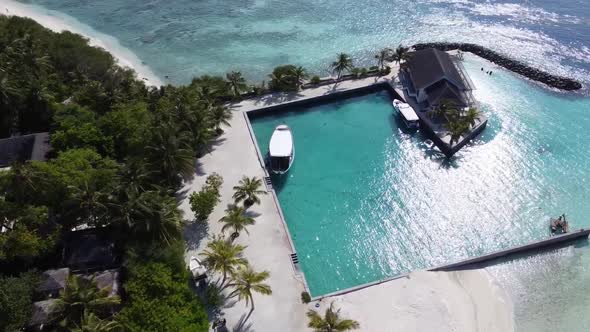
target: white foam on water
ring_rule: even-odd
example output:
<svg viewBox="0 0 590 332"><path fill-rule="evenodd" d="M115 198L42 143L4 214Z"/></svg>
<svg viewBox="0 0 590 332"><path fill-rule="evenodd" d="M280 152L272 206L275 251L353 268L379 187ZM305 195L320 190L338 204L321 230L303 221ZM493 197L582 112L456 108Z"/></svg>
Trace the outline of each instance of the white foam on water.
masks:
<svg viewBox="0 0 590 332"><path fill-rule="evenodd" d="M127 67L134 69L139 79L143 79L147 85L159 86L163 85L163 81L130 50L121 45L117 39L109 35L103 34L80 22L72 17L56 11L46 9L38 6L26 4L11 0L0 0L0 14L5 15L11 15L31 18L50 30L57 32L68 30L88 38L90 45L102 48L111 53L116 59L120 66Z"/></svg>

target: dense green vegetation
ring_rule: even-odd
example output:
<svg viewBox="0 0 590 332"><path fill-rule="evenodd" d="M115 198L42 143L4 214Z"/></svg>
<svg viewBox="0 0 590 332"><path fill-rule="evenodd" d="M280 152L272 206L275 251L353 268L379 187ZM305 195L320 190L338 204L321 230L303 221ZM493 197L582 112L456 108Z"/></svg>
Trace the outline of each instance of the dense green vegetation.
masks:
<svg viewBox="0 0 590 332"><path fill-rule="evenodd" d="M98 289L94 280L71 277L58 299L52 319L58 328L76 331L208 331L208 320L202 304L189 285L190 276L184 261L185 244L181 237L183 223L175 195L183 181L195 173L195 159L207 152L212 142L223 133L222 126L228 126L232 114L224 105L228 101L274 91L294 92L300 90L310 77L304 68L292 65L279 66L271 73L268 85L249 86L240 72L231 72L224 77L204 76L194 78L187 86L146 87L143 81L137 79L133 70L119 67L111 55L102 49L89 46L86 39L70 32L54 33L29 19L0 16L0 138L12 135L49 131L53 150L47 162L14 163L10 170L0 173L0 249L0 330L18 330L25 326L30 316L39 270L58 267L64 236L74 228L81 226L98 227L107 231L124 254L123 298L108 296L108 289ZM269 277L269 271L255 272L243 256L245 247L234 243L235 238L256 222L247 209L260 202L262 180L245 176L234 188L234 202L219 221L223 223L222 232L231 231L229 239L224 234L212 236L201 255L210 273L210 281L202 297L209 307L219 307L229 299L243 300L250 309L247 319L254 309L253 293L271 295L273 290L265 282ZM219 201L222 177L213 172L200 191L192 194L189 199L196 221L206 221ZM342 53L332 67L340 80L343 72L352 72L351 78L366 76L369 71L383 73L379 68L354 68L349 56ZM383 53L377 60L381 68L386 59ZM310 82L320 84L320 77L314 76Z"/></svg>
<svg viewBox="0 0 590 332"><path fill-rule="evenodd" d="M28 272L12 277L6 276L0 277L0 331L16 331L21 329L30 318L32 307L32 301L34 294L34 290L38 281L38 277L36 273L32 272Z"/></svg>
<svg viewBox="0 0 590 332"><path fill-rule="evenodd" d="M193 192L189 198L192 212L194 212L196 221L203 222L207 220L215 207L220 200L219 199L220 195L219 190L223 182L222 177L215 173L214 173L208 177L205 184L199 192Z"/></svg>
<svg viewBox="0 0 590 332"><path fill-rule="evenodd" d="M222 78L207 76L196 78L187 86L165 86L158 89L146 87L131 70L117 66L112 56L103 50L89 46L83 37L68 32L54 33L28 19L0 16L0 138L15 133L50 131L54 157L47 162L31 162L13 165L12 170L0 173L0 220L7 231L0 234L0 267L14 275L2 277L6 284L23 285L13 287L13 293L3 293L0 317L9 317L4 322L17 328L27 321L30 310L32 287L26 274L19 274L35 267L56 267L59 255L52 255L60 246L64 234L74 227L82 225L105 227L124 251L127 270L124 288L128 296L115 320L130 331L207 331L207 318L199 301L189 289L187 272L183 262L184 247L180 238L182 222L174 195L183 179L191 177L195 169L195 157L205 152L231 114L223 106L222 102L243 89L243 82L233 74L231 84ZM101 311L73 309L64 301L60 315L65 324L84 330L84 325L108 325L113 318ZM81 292L65 290L61 299L75 298ZM167 259L148 253L166 251ZM20 308L18 312L11 311L5 302ZM86 286L72 279L71 287Z"/></svg>

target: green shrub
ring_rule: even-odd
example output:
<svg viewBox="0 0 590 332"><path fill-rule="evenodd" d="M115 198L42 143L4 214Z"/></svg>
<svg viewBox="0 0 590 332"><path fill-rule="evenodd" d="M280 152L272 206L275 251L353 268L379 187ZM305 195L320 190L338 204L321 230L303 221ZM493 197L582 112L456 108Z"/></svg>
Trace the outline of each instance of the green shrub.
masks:
<svg viewBox="0 0 590 332"><path fill-rule="evenodd" d="M360 76L361 72L361 68L357 67L355 67L350 70L352 71L350 71L353 76L353 77L358 78Z"/></svg>
<svg viewBox="0 0 590 332"><path fill-rule="evenodd" d="M31 316L32 308L32 304L34 292L38 281L38 276L32 272L23 273L17 277L0 277L0 331L22 331Z"/></svg>
<svg viewBox="0 0 590 332"><path fill-rule="evenodd" d="M310 79L310 83L316 85L320 83L321 81L320 77L316 75L314 76Z"/></svg>
<svg viewBox="0 0 590 332"><path fill-rule="evenodd" d="M128 303L117 316L117 320L129 331L208 331L207 315L198 299L188 287L188 271L174 271L170 266L159 262L137 263L133 262L128 267L129 280L123 285L128 297Z"/></svg>
<svg viewBox="0 0 590 332"><path fill-rule="evenodd" d="M206 221L211 213L212 213L217 203L220 202L219 197L219 190L223 182L222 177L215 172L206 179L206 182L199 192L195 192L190 195L189 200L191 208L195 215L195 219L200 222Z"/></svg>
<svg viewBox="0 0 590 332"><path fill-rule="evenodd" d="M217 173L215 172L208 176L205 183L205 188L208 190L213 191L219 194L219 190L221 186L223 183L223 178Z"/></svg>
<svg viewBox="0 0 590 332"><path fill-rule="evenodd" d="M367 70L366 68L361 68L360 71L360 76L363 77L367 76L368 71Z"/></svg>
<svg viewBox="0 0 590 332"><path fill-rule="evenodd" d="M303 303L307 304L311 302L311 297L309 293L305 291L301 293L301 298Z"/></svg>
<svg viewBox="0 0 590 332"><path fill-rule="evenodd" d="M379 70L379 67L377 66L371 66L370 68L369 66L369 71L375 71Z"/></svg>

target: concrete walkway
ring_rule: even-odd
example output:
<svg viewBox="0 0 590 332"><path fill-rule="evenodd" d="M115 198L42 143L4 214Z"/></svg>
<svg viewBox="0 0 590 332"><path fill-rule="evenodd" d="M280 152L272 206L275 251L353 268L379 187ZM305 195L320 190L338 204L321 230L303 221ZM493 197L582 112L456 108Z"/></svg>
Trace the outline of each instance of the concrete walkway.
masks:
<svg viewBox="0 0 590 332"><path fill-rule="evenodd" d="M227 321L227 326L230 331L307 331L307 319L304 313L312 306L301 304L301 294L305 289L302 275L295 270L290 260L291 248L290 240L272 195L261 196L261 204L251 207L250 211L256 215L256 224L248 228L250 235L242 233L235 243L246 245L245 255L252 267L258 271L267 270L271 272L268 282L274 293L270 296L264 296L254 293L255 310L245 324L241 324L250 310L240 301L222 310L222 315ZM390 80L392 75L378 78L373 77L351 81L347 81L290 94L273 94L243 101L231 107L234 112L230 127L224 128L225 132L213 145L211 152L199 159L197 172L191 181L186 182L180 193L182 199L180 207L186 220L194 220L188 199L191 193L200 190L207 176L215 171L223 177L224 182L221 188L221 201L214 210L206 224L193 223L185 228L185 235L188 251L185 258L188 263L191 256L197 256L206 246L209 237L220 233L222 224L217 221L224 216L225 207L232 202L233 188L244 175L263 178L266 174L258 159L256 148L253 142L243 113L255 109L315 97L383 82ZM322 303L320 310L323 310L326 304ZM397 73L396 67L391 73Z"/></svg>

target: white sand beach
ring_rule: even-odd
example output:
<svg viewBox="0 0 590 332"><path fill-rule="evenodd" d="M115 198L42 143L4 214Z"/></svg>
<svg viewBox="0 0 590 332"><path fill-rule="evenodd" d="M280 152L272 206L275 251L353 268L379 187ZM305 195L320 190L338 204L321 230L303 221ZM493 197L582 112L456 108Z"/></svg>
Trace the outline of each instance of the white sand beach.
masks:
<svg viewBox="0 0 590 332"><path fill-rule="evenodd" d="M112 54L117 60L119 65L131 68L135 70L139 79L143 79L147 85L159 86L163 85L162 80L130 50L122 46L116 38L99 32L69 16L56 11L49 10L41 7L27 4L11 0L0 0L0 14L27 17L33 19L45 27L54 31L59 32L66 30L82 35L88 39L91 45L103 48Z"/></svg>
<svg viewBox="0 0 590 332"><path fill-rule="evenodd" d="M505 332L514 331L512 302L504 290L497 285L485 270L465 270L453 272L434 272L418 271L411 273L408 277L398 279L343 295L323 300L326 307L332 300L337 307L341 308L343 316L356 319L360 323L362 331L454 331Z"/></svg>

